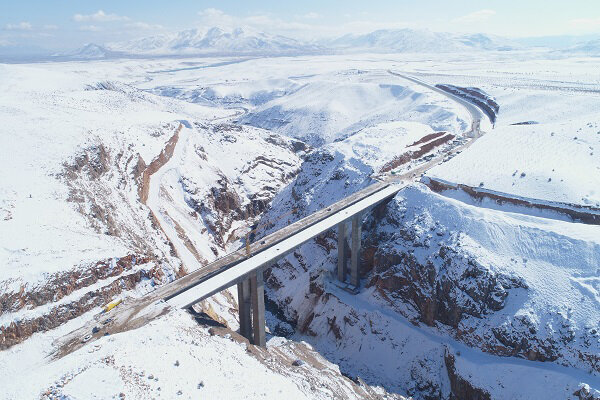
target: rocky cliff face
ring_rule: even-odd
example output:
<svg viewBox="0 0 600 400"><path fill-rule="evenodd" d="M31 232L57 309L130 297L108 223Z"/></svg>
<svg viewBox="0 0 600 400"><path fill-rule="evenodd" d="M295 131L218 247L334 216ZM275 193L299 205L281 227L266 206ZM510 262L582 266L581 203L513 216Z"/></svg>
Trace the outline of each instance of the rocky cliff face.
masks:
<svg viewBox="0 0 600 400"><path fill-rule="evenodd" d="M451 332L456 339L495 355L514 356L537 361L553 361L600 373L597 352L599 343L597 330L593 328L598 314L589 315L580 319L567 310L559 312L561 299L545 300L552 305L545 311L523 304L536 297L535 291L540 290L536 279L531 279L523 269L534 268L540 257L532 251L528 260L519 255L524 251L522 243L510 243L508 237L489 233L497 222L487 222L486 232L478 232L482 225L459 214L456 208L436 202L430 204L447 212L444 216L423 206L409 204L415 193L409 193L406 199L398 198L391 202L384 217L380 219L372 218L366 222L364 265L365 286L372 289L391 306L415 323L421 323ZM514 257L507 259L499 254L490 255L482 245L487 239L507 241L502 246ZM556 239L551 233L541 233L521 227L521 238L536 239L541 243ZM476 231L470 231L459 225L454 229L444 220L453 218L457 221L466 222ZM553 251L539 243L537 251ZM500 230L516 229L507 222ZM561 237L560 241L569 241L573 238ZM547 280L553 279L549 268ZM597 256L598 247L591 250ZM400 302L404 307L394 307ZM579 267L586 268L585 261Z"/></svg>

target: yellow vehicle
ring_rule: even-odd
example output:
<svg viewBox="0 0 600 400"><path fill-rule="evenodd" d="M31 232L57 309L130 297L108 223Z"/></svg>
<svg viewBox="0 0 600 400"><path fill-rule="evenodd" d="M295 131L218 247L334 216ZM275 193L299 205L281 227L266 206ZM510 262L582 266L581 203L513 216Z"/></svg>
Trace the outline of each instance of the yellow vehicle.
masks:
<svg viewBox="0 0 600 400"><path fill-rule="evenodd" d="M108 304L104 307L104 312L108 312L120 304L123 301L120 299L115 301L114 301Z"/></svg>

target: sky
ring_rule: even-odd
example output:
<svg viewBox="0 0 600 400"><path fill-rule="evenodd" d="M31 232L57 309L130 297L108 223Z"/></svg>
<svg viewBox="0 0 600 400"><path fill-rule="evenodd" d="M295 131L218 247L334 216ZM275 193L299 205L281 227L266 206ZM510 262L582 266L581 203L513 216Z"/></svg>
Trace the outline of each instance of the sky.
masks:
<svg viewBox="0 0 600 400"><path fill-rule="evenodd" d="M374 30L408 28L447 32L482 33L493 34L510 38L567 35L600 35L600 0L433 0L429 1L399 0L347 0L343 1L315 0L290 1L272 0L253 1L247 0L228 1L180 0L0 0L0 48L17 48L23 50L41 48L57 51L73 49L91 42L101 44L195 28L205 29L214 26L227 28L248 27L260 31L305 39L314 39L339 36L350 33L366 33Z"/></svg>

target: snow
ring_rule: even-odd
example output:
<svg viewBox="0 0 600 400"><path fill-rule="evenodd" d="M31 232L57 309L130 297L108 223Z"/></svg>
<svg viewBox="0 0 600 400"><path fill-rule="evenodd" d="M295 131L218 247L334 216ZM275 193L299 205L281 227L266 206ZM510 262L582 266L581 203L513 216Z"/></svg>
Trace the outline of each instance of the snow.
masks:
<svg viewBox="0 0 600 400"><path fill-rule="evenodd" d="M13 360L10 365L2 362L2 376L10 375L12 379L3 381L3 398L8 399L34 398L47 391L78 399L118 397L121 392L128 398L176 398L192 399L197 397L239 399L264 397L273 398L284 396L294 399L317 398L327 398L324 393L305 394L293 381L265 366L246 352L246 344L207 334L207 328L199 327L186 312L176 312L134 331L104 337L92 345L58 360L49 360L39 365L33 356L39 357L47 351L48 339L37 336L25 343L2 353L3 358Z"/></svg>
<svg viewBox="0 0 600 400"><path fill-rule="evenodd" d="M484 54L366 54L264 58L168 58L13 65L0 65L0 147L4 150L0 162L0 286L3 294L44 283L51 274L89 266L141 250L126 235L116 236L96 229L68 198L72 188L60 173L101 144L112 155L141 156L148 165L163 149L181 121L185 121L174 157L152 177L149 208L140 205L132 175L134 162L116 166L100 178L82 178L78 185L111 200L123 230L141 237L171 277L181 260L190 270L235 248L254 220L215 210L194 214L194 204L208 201L211 188L222 192L224 181L245 208L254 197L270 205L265 222L298 207L303 216L370 184L373 173L424 136L441 130L457 135L471 124L467 110L440 94L386 72L390 70L408 73L432 84L443 83L480 88L496 98L501 107L497 124L472 146L428 173L430 178L477 187L514 197L593 207L598 205L600 82L596 60L538 52L496 52ZM431 256L442 243L484 266L491 274L519 278L528 288L511 288L502 310L463 321L463 338L446 326L413 326L414 308L399 300L391 305L368 288L355 297L334 284L335 254L311 240L285 259L269 279L279 279L282 288L268 291L270 299L288 301L286 312L302 324L312 312L316 316L293 339L306 341L329 360L321 360L332 375L320 381L318 369L290 373L290 363L277 369L249 354L246 345L208 332L179 310L138 329L103 338L59 360L51 360L52 341L92 319L92 311L53 330L40 333L0 353L0 381L7 398L33 398L50 389L71 398L111 397L123 392L127 398L168 397L210 397L331 398L319 383L342 383L349 397L356 389L336 369L393 392L423 397L429 383L446 397L450 389L443 358L446 351L456 356L456 371L497 398L566 398L585 383L598 390L600 383L580 354L599 354L598 336L584 336L600 323L599 228L501 206L486 208L462 195L436 194L419 185L403 190L388 207L386 214L413 234L417 245L408 243L391 224L378 226L379 232L397 236L387 245L400 250L410 245L419 261L441 267ZM557 362L535 362L481 352L491 329L510 326L526 318L536 327L539 339L560 342ZM66 304L112 279L76 291L58 301L1 315L1 325L46 314L50 307ZM229 291L210 303L232 328L236 328ZM157 215L179 257L173 256L165 235L150 223L149 209ZM323 284L329 299L313 303L313 284ZM281 135L305 139L319 148L298 150L299 142ZM201 257L191 253L176 228L178 224ZM148 280L126 295L139 296L152 286ZM270 337L271 354L289 340ZM330 321L335 316L343 337L335 338ZM165 42L158 38L139 47L162 47ZM270 314L269 327L286 324ZM209 230L217 221L224 227L222 233ZM433 226L442 236L427 236ZM279 219L273 230L290 222ZM533 125L511 125L532 120ZM561 342L573 332L574 340ZM249 125L232 125L236 119Z"/></svg>
<svg viewBox="0 0 600 400"><path fill-rule="evenodd" d="M291 94L271 101L250 111L248 115L242 119L243 123L270 129L283 134L303 140L314 146L326 144L352 135L366 127L402 119L426 124L439 131L462 132L469 125L465 110L440 95L413 83L388 75L383 70L366 73L351 70L313 78L304 78L300 80L303 86Z"/></svg>
<svg viewBox="0 0 600 400"><path fill-rule="evenodd" d="M395 239L380 245L406 247L422 265L431 263L441 269L439 258L435 257L437 247L443 245L459 250L461 258L477 260L495 272L523 280L528 289L512 289L503 309L488 316L468 319L461 325L462 340L454 340L441 323L435 329L420 325L416 327L406 320L404 307L412 307L399 301L390 304L370 288L362 289L358 296L350 295L336 283L336 249L310 242L303 246L271 272L271 279L277 282L278 289L269 291L269 295L285 304L284 308L290 317L297 316L300 327L308 317L307 334L298 334L296 338L308 341L322 353L339 363L343 371L353 376L359 375L368 382L378 382L388 389L411 395L418 393L415 381L417 374L426 374L418 377L441 385L440 390L445 394L443 354L448 347L451 353L459 352L458 372L476 385L489 391L494 398L563 398L556 393L574 393L582 381L598 388L598 378L589 374L590 367L581 365L578 356L572 350L584 345L581 336L600 323L597 262L600 257L600 237L598 227L510 213L471 206L431 192L421 185L403 189L388 206L386 216L397 225L388 226L384 218L376 230L365 233L380 238L382 232L388 232ZM496 356L476 350L487 330L524 315L530 316L541 338L555 337L561 326L572 329L576 338L574 343L562 348L558 363L576 367L568 368L549 362L541 363ZM324 284L325 295L316 300L309 287ZM587 354L596 354L600 348L597 337L593 337ZM337 320L341 338L334 336L330 323ZM529 387L524 389L512 382L522 382L522 376L528 376ZM579 282L589 280L592 291L583 290ZM400 244L413 233L417 235L414 243ZM399 233L397 226L403 226L411 231ZM321 189L316 196L329 195L327 190Z"/></svg>

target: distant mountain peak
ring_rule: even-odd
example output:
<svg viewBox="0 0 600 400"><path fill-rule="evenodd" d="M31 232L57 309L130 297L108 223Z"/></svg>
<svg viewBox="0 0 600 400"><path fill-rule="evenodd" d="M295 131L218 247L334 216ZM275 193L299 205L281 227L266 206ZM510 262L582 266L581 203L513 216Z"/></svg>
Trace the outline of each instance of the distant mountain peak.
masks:
<svg viewBox="0 0 600 400"><path fill-rule="evenodd" d="M62 54L57 54L56 57L74 59L88 60L101 59L107 58L119 55L119 54L106 48L106 47L93 43L88 43L83 46L71 52L66 53Z"/></svg>
<svg viewBox="0 0 600 400"><path fill-rule="evenodd" d="M221 27L212 27L205 30L194 28L178 32L166 37L161 36L159 40L155 40L156 37L138 39L123 43L116 43L109 45L110 49L133 54L195 54L228 53L244 54L269 53L275 54L288 53L299 53L314 52L319 47L293 39L282 36L268 34L254 31L245 27L239 27L228 29Z"/></svg>

